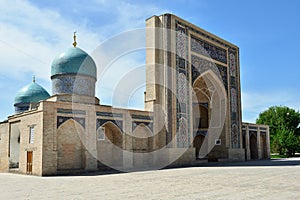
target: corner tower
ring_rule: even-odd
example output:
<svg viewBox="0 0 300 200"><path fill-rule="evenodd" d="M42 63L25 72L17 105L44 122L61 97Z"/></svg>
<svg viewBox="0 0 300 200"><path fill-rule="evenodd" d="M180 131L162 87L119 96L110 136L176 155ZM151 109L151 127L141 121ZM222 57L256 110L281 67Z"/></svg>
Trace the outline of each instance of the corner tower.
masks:
<svg viewBox="0 0 300 200"><path fill-rule="evenodd" d="M74 34L74 41L73 46L57 56L52 63L51 69L52 91L52 95L61 94L71 94L95 97L95 84L97 80L97 72L96 65L92 58L84 51L76 46L77 46L75 32Z"/></svg>

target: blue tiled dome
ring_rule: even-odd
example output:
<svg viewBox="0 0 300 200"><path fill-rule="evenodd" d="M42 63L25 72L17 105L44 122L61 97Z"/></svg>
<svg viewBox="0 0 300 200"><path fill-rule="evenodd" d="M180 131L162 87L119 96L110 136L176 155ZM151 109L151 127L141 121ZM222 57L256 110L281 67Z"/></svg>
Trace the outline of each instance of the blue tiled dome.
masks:
<svg viewBox="0 0 300 200"><path fill-rule="evenodd" d="M42 86L41 86L33 81L32 83L26 86L19 91L16 96L14 101L15 105L17 104L24 103L28 103L39 102L40 100L44 100L51 96L49 94Z"/></svg>
<svg viewBox="0 0 300 200"><path fill-rule="evenodd" d="M77 74L88 75L92 77L97 78L97 72L96 65L92 58L84 51L81 49L77 47L71 47L66 51L62 53L55 58L52 63L51 70L51 77L55 75L68 74Z"/></svg>

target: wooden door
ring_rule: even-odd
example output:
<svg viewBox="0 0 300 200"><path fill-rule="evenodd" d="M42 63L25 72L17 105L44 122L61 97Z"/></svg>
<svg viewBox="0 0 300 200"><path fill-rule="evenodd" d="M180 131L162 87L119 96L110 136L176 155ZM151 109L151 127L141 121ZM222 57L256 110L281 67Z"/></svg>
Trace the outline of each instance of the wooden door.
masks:
<svg viewBox="0 0 300 200"><path fill-rule="evenodd" d="M27 174L32 174L32 166L33 156L33 152L32 151L28 151L27 154Z"/></svg>

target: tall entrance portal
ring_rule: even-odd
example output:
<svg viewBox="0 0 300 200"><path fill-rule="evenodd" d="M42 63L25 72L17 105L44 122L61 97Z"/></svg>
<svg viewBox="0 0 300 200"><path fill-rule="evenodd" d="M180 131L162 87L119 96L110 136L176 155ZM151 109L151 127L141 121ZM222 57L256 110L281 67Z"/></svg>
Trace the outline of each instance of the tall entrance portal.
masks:
<svg viewBox="0 0 300 200"><path fill-rule="evenodd" d="M245 155L242 147L241 124L240 83L239 64L239 51L238 47L185 21L171 14L166 14L159 16L154 16L146 20L147 27L146 42L147 47L146 54L146 81L145 106L146 109L154 112L154 116L163 110L165 118L165 138L154 143L162 143L169 148L195 148L195 153L194 158L204 157L204 153L215 160L222 159L230 159L245 160ZM160 124L161 120L155 122ZM200 148L204 144L205 148Z"/></svg>

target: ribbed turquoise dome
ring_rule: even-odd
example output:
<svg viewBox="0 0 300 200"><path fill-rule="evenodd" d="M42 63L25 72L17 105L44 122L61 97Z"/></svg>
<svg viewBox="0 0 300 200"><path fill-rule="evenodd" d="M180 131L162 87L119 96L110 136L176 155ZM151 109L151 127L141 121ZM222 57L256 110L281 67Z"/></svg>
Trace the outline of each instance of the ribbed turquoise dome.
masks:
<svg viewBox="0 0 300 200"><path fill-rule="evenodd" d="M92 77L97 78L97 72L96 65L92 58L84 51L81 49L77 47L71 47L66 51L62 53L55 58L52 63L51 70L51 77L55 75L68 74L80 74L92 76Z"/></svg>
<svg viewBox="0 0 300 200"><path fill-rule="evenodd" d="M51 96L49 94L42 86L41 86L33 81L32 83L26 86L20 90L17 94L15 98L15 104L24 103L28 103L39 102L40 100L44 100Z"/></svg>

